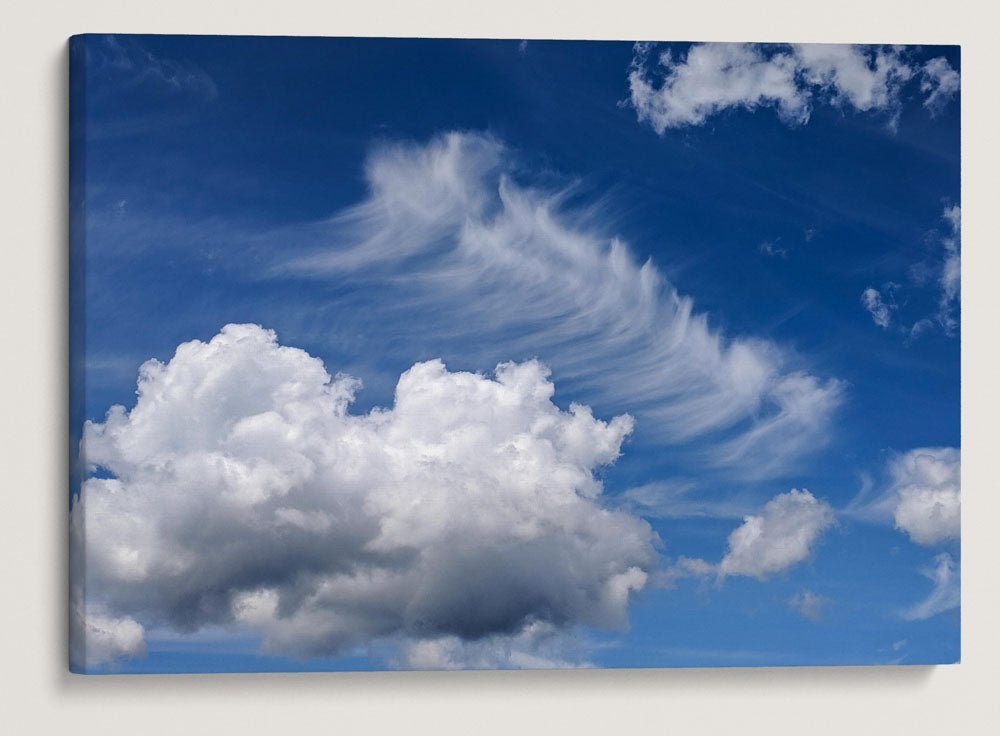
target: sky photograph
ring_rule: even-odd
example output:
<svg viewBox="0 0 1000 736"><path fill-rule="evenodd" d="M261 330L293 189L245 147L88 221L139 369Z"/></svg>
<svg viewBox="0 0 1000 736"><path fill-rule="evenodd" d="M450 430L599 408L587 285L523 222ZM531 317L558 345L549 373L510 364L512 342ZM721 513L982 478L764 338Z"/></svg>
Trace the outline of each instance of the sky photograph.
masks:
<svg viewBox="0 0 1000 736"><path fill-rule="evenodd" d="M70 667L74 672L115 673L948 664L960 659L960 350L961 328L960 49L952 46L199 36L83 35L70 40Z"/></svg>

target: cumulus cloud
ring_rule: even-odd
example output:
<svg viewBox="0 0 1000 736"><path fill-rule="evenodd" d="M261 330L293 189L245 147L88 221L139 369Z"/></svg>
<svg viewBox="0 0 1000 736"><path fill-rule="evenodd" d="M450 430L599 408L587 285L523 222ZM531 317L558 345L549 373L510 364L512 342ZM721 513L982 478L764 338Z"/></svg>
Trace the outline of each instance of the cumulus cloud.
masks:
<svg viewBox="0 0 1000 736"><path fill-rule="evenodd" d="M909 61L906 51L897 47L821 44L770 45L737 43L693 44L684 56L676 56L668 49L652 59L653 45L639 43L628 76L631 103L641 122L647 122L659 135L669 128L701 125L710 117L732 107L753 110L764 107L775 109L781 120L790 125L806 124L816 101L864 112L876 111L888 114L892 126L898 113L901 88L912 79L922 74L921 90L927 97L925 104L934 111L942 108L958 89L958 74L942 56L918 68Z"/></svg>
<svg viewBox="0 0 1000 736"><path fill-rule="evenodd" d="M813 546L822 532L834 524L834 512L828 504L817 499L806 490L793 489L787 493L778 495L766 504L760 514L746 517L743 524L731 533L728 540L729 549L719 564L719 575L745 575L762 580L806 559L811 554Z"/></svg>
<svg viewBox="0 0 1000 736"><path fill-rule="evenodd" d="M959 567L951 556L945 552L935 556L935 566L924 569L922 573L932 581L934 586L930 594L925 600L902 612L902 617L907 620L923 620L938 614L958 607L961 601L960 588L960 574Z"/></svg>
<svg viewBox="0 0 1000 736"><path fill-rule="evenodd" d="M921 69L921 79L920 90L927 96L923 104L934 114L939 113L958 92L960 88L960 75L948 62L944 57L937 57L927 62Z"/></svg>
<svg viewBox="0 0 1000 736"><path fill-rule="evenodd" d="M275 277L328 278L386 295L373 308L380 335L388 331L395 344L440 346L440 351L501 348L508 355L537 355L555 370L562 386L591 402L634 413L646 438L678 447L697 437L713 437L713 449L696 458L704 464L771 474L785 472L799 457L825 443L831 415L842 399L843 384L806 373L792 354L769 340L725 336L663 277L652 262L637 263L624 243L601 233L590 213L566 210L564 190L522 186L516 182L515 156L493 137L471 133L451 133L423 145L388 145L375 150L366 165L370 194L366 200L328 222L313 237L328 241L274 267Z"/></svg>
<svg viewBox="0 0 1000 736"><path fill-rule="evenodd" d="M895 504L893 516L896 527L907 533L914 542L923 545L934 545L946 540L959 537L961 520L960 479L960 451L956 448L920 448L895 458L891 463L890 468L893 478L893 490Z"/></svg>
<svg viewBox="0 0 1000 736"><path fill-rule="evenodd" d="M787 493L777 495L766 504L759 514L746 516L742 524L729 535L727 551L719 563L712 564L700 559L681 556L661 575L663 584L670 586L678 578L715 576L720 584L726 576L737 575L752 577L762 581L801 562L809 557L822 532L835 523L834 511L827 503L816 498L807 490L793 489Z"/></svg>
<svg viewBox="0 0 1000 736"><path fill-rule="evenodd" d="M871 522L892 524L910 537L913 542L927 546L937 545L960 536L961 506L960 479L961 464L960 449L951 447L924 447L893 455L885 465L889 482L874 494L870 482L841 513Z"/></svg>
<svg viewBox="0 0 1000 736"><path fill-rule="evenodd" d="M803 82L810 87L827 94L832 104L852 107L858 111L885 110L897 105L900 87L913 76L914 70L904 59L902 50L895 48L873 47L839 44L798 44L793 47L802 75Z"/></svg>
<svg viewBox="0 0 1000 736"><path fill-rule="evenodd" d="M92 471L71 511L72 545L87 608L81 621L87 663L141 650L142 628L167 627L183 633L218 625L261 631L264 651L292 656L334 655L373 641L404 642L404 660L416 663L436 652L443 661L457 661L458 650L484 658L507 646L511 664L526 664L530 642L547 642L580 626L625 628L630 595L644 586L654 555L655 536L646 521L603 506L596 468L614 462L633 422L627 414L602 422L585 406L556 407L547 369L537 361L500 364L493 376L449 371L439 360L417 363L399 378L392 407L355 416L347 411L360 382L346 375L330 376L320 360L299 349L279 345L274 333L254 325L228 325L209 341L180 344L170 362L148 361L141 367L135 407L112 406L103 422L86 424L81 451Z"/></svg>
<svg viewBox="0 0 1000 736"><path fill-rule="evenodd" d="M807 618L814 621L822 620L823 610L830 602L828 598L808 590L804 590L794 594L786 601L789 606L797 611Z"/></svg>
<svg viewBox="0 0 1000 736"><path fill-rule="evenodd" d="M713 43L693 45L683 60L675 60L671 51L661 53L657 60L664 73L659 87L651 80L646 56L651 50L649 46L640 45L629 74L631 101L641 121L648 122L660 135L667 128L701 124L710 116L728 107L743 107L751 110L759 106L774 106L783 120L793 123L805 123L809 116L808 98L800 90L796 80L797 62L791 53L778 53L769 58L756 45L746 44Z"/></svg>

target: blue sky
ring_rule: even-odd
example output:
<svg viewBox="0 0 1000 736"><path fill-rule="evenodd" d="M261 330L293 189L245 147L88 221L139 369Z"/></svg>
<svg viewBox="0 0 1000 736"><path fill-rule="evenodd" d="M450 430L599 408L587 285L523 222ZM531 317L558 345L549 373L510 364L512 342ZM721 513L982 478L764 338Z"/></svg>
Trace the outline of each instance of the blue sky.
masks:
<svg viewBox="0 0 1000 736"><path fill-rule="evenodd" d="M87 646L87 671L205 671L477 666L679 666L942 663L959 660L957 484L960 442L958 288L960 197L958 47L814 47L586 42L135 36L85 36L72 42L73 146L73 446L89 420L85 493L88 561L82 630L114 633ZM295 372L316 368L288 347L317 358L349 401L349 437L391 460L386 478L351 479L309 436L321 426L336 447L348 430L296 422L303 399ZM481 452L515 449L506 472L470 467L466 449L422 432L502 414L512 400L527 413L509 416L512 435L483 440ZM249 441L217 447L215 435L267 413L285 418L288 457ZM356 512L382 532L349 555L315 519ZM474 574L439 556L465 529L485 535L468 554L498 561ZM572 520L551 500L516 495L571 471ZM398 587L326 594L360 570L402 576ZM529 525L534 562L515 557L501 519ZM231 478L221 466L270 491L233 511ZM151 357L168 367L144 372L146 409L106 419L111 406L136 407L136 374ZM403 414L403 372L437 358L447 367L409 373L419 422ZM500 623L479 612L492 597L527 602ZM552 563L584 540L601 554L586 564ZM420 584L438 592L433 613L411 616ZM563 433L557 442L537 435L536 410ZM409 554L441 562L435 573L397 561ZM180 577L167 581L171 549L183 549ZM506 380L493 368L509 361L529 367ZM225 331L228 324L254 324L276 333ZM343 482L359 495L328 507ZM216 347L176 353L193 339ZM398 459L419 444L420 460ZM361 379L353 389L337 373Z"/></svg>

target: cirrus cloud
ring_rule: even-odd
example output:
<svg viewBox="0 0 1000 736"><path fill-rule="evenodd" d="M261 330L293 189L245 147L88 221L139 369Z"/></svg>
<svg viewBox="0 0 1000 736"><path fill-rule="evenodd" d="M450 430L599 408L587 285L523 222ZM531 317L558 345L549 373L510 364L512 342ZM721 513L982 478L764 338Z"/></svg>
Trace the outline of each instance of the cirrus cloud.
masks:
<svg viewBox="0 0 1000 736"><path fill-rule="evenodd" d="M818 622L823 618L823 610L831 601L826 597L808 590L803 590L796 593L787 599L786 603L793 609L798 611L803 616L813 621Z"/></svg>
<svg viewBox="0 0 1000 736"><path fill-rule="evenodd" d="M958 565L949 553L940 553L934 559L935 565L921 570L922 574L933 582L933 589L925 599L900 613L903 619L913 621L926 619L943 612L960 607L961 601L960 570Z"/></svg>
<svg viewBox="0 0 1000 736"><path fill-rule="evenodd" d="M725 335L663 276L652 261L638 262L622 240L604 235L586 214L566 209L566 190L518 184L514 153L490 135L457 132L437 137L425 145L399 144L376 147L366 165L369 197L297 240L310 242L270 268L271 278L325 279L352 286L357 293L386 295L358 317L378 322L364 337L390 334L392 344L469 352L469 346L502 346L506 355L539 355L573 394L636 416L644 437L677 449L703 438L698 450L680 449L703 468L734 469L755 477L780 476L827 441L830 419L844 397L842 381L811 374L793 352L767 339Z"/></svg>

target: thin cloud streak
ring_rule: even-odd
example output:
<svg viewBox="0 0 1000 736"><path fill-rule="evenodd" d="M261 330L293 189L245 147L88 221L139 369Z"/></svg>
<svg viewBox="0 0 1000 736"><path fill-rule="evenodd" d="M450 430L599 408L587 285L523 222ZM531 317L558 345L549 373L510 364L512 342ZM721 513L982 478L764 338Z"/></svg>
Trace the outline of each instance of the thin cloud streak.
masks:
<svg viewBox="0 0 1000 736"><path fill-rule="evenodd" d="M779 475L826 441L831 416L843 397L843 383L798 370L793 355L772 342L753 338L730 338L709 326L707 314L695 312L692 298L680 295L651 261L638 264L623 241L608 237L586 216L574 221L565 204L567 190L526 187L516 182L511 152L497 139L476 133L450 133L423 145L389 145L376 149L367 163L369 198L333 218L311 236L326 242L297 252L271 268L270 277L322 279L351 284L364 296L365 319L403 345L449 345L467 353L485 345L506 355L536 356L552 366L557 378L588 401L631 412L638 420L638 431L654 442L676 445L704 440L693 453L702 467L734 468L758 478Z"/></svg>
<svg viewBox="0 0 1000 736"><path fill-rule="evenodd" d="M936 615L959 607L961 603L960 578L960 570L958 565L949 553L940 553L934 559L936 565L921 570L922 574L933 582L934 586L927 598L912 607L901 612L901 617L905 620L911 621L924 620Z"/></svg>

